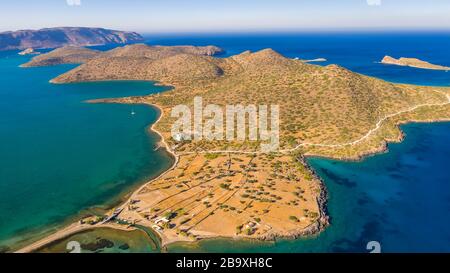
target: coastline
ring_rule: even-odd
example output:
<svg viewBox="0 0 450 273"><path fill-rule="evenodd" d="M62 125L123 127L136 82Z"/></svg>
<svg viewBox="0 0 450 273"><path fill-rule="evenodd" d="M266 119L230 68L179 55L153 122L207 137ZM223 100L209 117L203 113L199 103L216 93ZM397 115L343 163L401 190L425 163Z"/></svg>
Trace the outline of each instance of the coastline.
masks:
<svg viewBox="0 0 450 273"><path fill-rule="evenodd" d="M380 147L377 147L370 151L363 152L354 157L334 157L311 154L306 154L297 158L298 161L311 171L315 179L319 180L320 193L316 200L320 211L320 216L316 221L305 228L291 233L288 235L284 235L269 233L263 236L259 237L248 238L244 236L233 236L207 235L199 236L194 240L176 240L168 238L159 233L153 229L149 228L160 240L160 244L162 249L173 243L180 243L184 242L191 243L202 240L222 238L232 240L242 240L246 239L260 241L273 241L276 239L295 239L302 237L314 236L322 232L326 227L330 225L330 218L327 212L328 191L321 177L305 162L305 158L312 157L316 157L346 161L361 161L368 157L388 152L388 143L399 143L403 141L406 136L399 126L412 123L424 123L449 122L450 118L445 120L439 119L419 120L397 121L394 126L399 129L400 135L395 139L385 140ZM74 223L61 229L53 234L15 251L17 253L23 253L32 252L44 247L55 242L69 237L75 234L88 230L99 228L108 228L126 231L130 231L139 229L131 226L127 227L111 223L92 225ZM170 147L162 135L155 127L162 118L164 114L163 108L155 104L131 102L134 104L141 104L156 108L159 112L159 118L146 130L156 133L160 138L158 145L174 158L174 162L171 167L156 177L144 183L139 187L131 192L130 196L116 208L123 208L144 188L149 184L165 175L176 168L179 162L179 157ZM126 103L112 99L89 100L88 103Z"/></svg>
<svg viewBox="0 0 450 273"><path fill-rule="evenodd" d="M112 224L103 224L95 225L81 224L77 222L61 228L51 235L44 237L13 252L18 253L27 253L35 251L54 242L86 230L100 228L110 228L128 231L137 229L135 228L124 228L123 226ZM157 105L151 104L141 104L144 105L154 107L159 111L159 118L149 127L145 130L156 133L160 137L159 146L164 148L166 152L174 158L174 162L170 168L166 170L156 177L143 183L143 184L136 189L131 191L129 197L120 203L123 203L116 208L122 208L141 190L147 185L163 176L168 172L174 169L177 165L179 157L172 151L160 132L153 128L160 121L164 114L162 108ZM88 101L88 103L98 103L101 101ZM160 238L160 234L155 231L153 231Z"/></svg>
<svg viewBox="0 0 450 273"><path fill-rule="evenodd" d="M425 120L416 120L413 118L404 117L399 120L395 119L393 122L397 130L395 135L391 135L385 136L380 139L372 139L373 133L380 129L393 129L390 127L385 127L382 123L386 120L405 113L410 112L422 106L433 107L439 105L443 106L450 103L450 97L447 95L449 101L441 104L429 104L431 103L417 105L412 108L389 115L378 121L375 128L371 130L361 138L355 141L342 144L314 144L304 143L297 146L293 149L283 150L279 152L286 154L291 154L296 152L298 148L305 146L314 146L312 150L308 149L304 155L308 157L319 156L327 158L349 161L361 160L368 156L386 152L388 149L387 142L401 142L405 137L403 132L399 129L399 125L404 123L419 122L430 122L441 121L444 119L434 118L429 118ZM297 238L301 236L307 236L320 233L325 227L329 225L329 217L326 210L327 198L327 192L324 184L321 178L303 161L301 154L297 160L312 173L315 180L317 180L320 192L314 195L314 199L310 202L316 202L319 209L319 217L311 221L308 225L293 229L285 229L282 233L272 230L265 231L265 234L257 234L251 237L237 233L233 236L234 233L226 233L222 234L217 231L205 229L196 234L193 239L189 238L184 239L169 232L170 234L159 232L154 228L149 228L153 223L148 216L142 217L133 217L138 215L128 214L128 219L136 224L135 220L143 221L147 224L146 227L154 231L161 239L161 245L164 247L174 242L183 241L193 241L210 238L223 237L237 239L247 238L251 239L268 240L273 240L277 238ZM165 152L171 155L174 159L172 166L156 177L145 182L138 188L132 191L123 203L114 208L122 210L119 214L137 199L140 192L153 182L161 178L168 173L177 168L181 156L184 160L184 154L177 155L168 144L172 141L164 139L164 135L155 128L164 116L164 109L158 105L145 100L145 96L135 97L109 99L99 99L88 101L88 103L109 103L138 104L150 106L159 110L159 117L147 130L154 132L159 135L160 141L157 148L165 147ZM81 224L67 227L46 238L35 243L35 246L48 244L55 240L66 237L86 229L84 225ZM340 149L345 146L358 144L362 143L369 146L359 146L350 153L339 155ZM49 81L54 84L65 83L64 81L59 81L58 77ZM88 226L91 228L98 228L105 227L106 224L97 224ZM211 153L226 154L230 154L232 151L214 151ZM33 243L27 248L23 248L18 251L24 250L33 251ZM159 81L159 85L172 86L163 82ZM234 151L237 153L249 153L244 151ZM377 141L375 142L365 142L370 136L370 141ZM198 152L191 152L191 154L198 154ZM206 150L205 153L210 153L210 150ZM326 150L320 150L321 146ZM320 149L315 150L316 146Z"/></svg>

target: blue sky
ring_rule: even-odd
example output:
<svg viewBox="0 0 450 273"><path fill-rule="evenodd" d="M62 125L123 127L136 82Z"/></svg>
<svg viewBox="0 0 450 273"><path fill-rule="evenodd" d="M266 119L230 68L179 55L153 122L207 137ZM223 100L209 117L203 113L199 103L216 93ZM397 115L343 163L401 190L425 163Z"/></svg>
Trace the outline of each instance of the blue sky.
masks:
<svg viewBox="0 0 450 273"><path fill-rule="evenodd" d="M347 29L351 28L374 29L450 29L450 0L207 0L44 0L0 0L0 31L60 26L83 26L102 27L143 32L185 32L238 31L272 31L281 30L290 31ZM77 1L81 1L81 5L68 5ZM380 6L375 4L381 2Z"/></svg>

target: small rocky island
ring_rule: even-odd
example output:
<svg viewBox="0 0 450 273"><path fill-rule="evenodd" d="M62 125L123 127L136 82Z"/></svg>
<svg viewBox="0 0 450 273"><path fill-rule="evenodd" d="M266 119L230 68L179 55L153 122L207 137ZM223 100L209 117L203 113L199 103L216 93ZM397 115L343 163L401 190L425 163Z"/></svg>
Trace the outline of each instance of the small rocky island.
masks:
<svg viewBox="0 0 450 273"><path fill-rule="evenodd" d="M447 71L450 70L450 67L439 65L432 64L428 62L415 58L406 58L402 57L398 59L396 59L390 56L386 56L382 59L381 63L386 64L396 65L403 66L407 66L417 68L426 69L439 70L443 70Z"/></svg>

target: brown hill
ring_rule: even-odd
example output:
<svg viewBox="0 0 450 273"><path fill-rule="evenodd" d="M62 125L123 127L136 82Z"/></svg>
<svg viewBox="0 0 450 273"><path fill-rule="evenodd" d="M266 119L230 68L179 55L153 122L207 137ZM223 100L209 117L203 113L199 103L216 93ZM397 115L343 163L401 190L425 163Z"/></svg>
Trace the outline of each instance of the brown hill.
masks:
<svg viewBox="0 0 450 273"><path fill-rule="evenodd" d="M27 63L23 64L22 67L27 67L46 66L62 64L79 64L84 63L102 53L96 50L89 49L80 47L67 46L60 48L56 49L48 53L37 56Z"/></svg>
<svg viewBox="0 0 450 273"><path fill-rule="evenodd" d="M245 68L253 69L259 67L263 66L278 67L278 68L282 67L287 68L295 63L291 60L286 58L277 52L271 49L264 49L254 53L247 51L235 56L232 56L231 59L235 61Z"/></svg>
<svg viewBox="0 0 450 273"><path fill-rule="evenodd" d="M217 61L208 55L221 52L220 48L210 46L204 47L182 46L169 47L163 46L149 46L140 44L118 48L105 52L81 66L52 80L55 83L81 81L91 81L121 79L122 80L154 80L168 82L183 82L204 79L211 79L219 76L223 73L221 68L217 65Z"/></svg>

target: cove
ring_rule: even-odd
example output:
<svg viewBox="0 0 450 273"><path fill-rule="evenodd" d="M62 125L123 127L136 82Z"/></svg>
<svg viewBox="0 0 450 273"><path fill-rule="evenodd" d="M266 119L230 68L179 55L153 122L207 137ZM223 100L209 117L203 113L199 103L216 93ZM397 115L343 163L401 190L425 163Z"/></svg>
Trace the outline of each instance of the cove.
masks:
<svg viewBox="0 0 450 273"><path fill-rule="evenodd" d="M157 86L149 82L103 82L60 85L50 84L48 80L76 66L71 65L31 68L18 67L31 57L18 55L14 50L0 53L0 147L0 246L7 249L11 246L17 247L32 239L74 220L89 209L91 213L101 211L118 202L135 188L167 169L172 163L172 159L163 149L153 150L160 137L154 133L148 133L148 127L158 119L159 111L155 108L142 105L92 104L83 102L90 99L143 95L165 91L166 87Z"/></svg>

